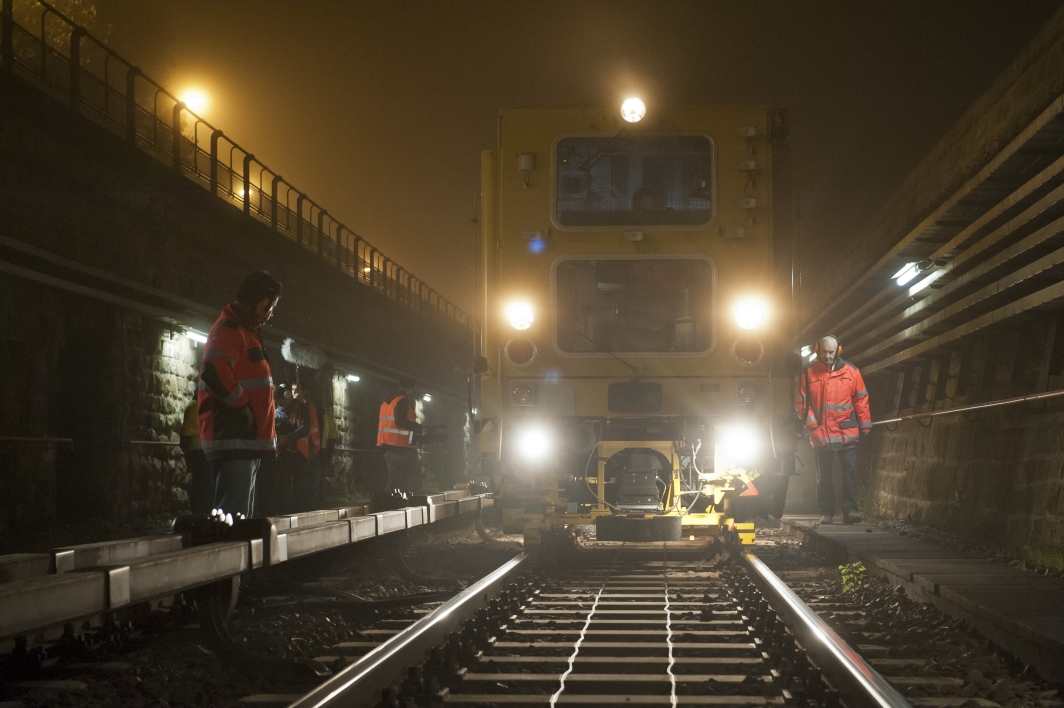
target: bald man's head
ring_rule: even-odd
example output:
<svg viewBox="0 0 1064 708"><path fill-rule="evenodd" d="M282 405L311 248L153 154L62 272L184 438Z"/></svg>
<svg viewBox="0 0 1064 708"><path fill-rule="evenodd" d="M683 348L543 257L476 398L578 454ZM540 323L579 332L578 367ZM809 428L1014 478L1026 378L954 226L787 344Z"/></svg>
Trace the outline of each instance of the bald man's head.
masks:
<svg viewBox="0 0 1064 708"><path fill-rule="evenodd" d="M820 341L817 354L818 361L831 369L835 362L838 354L838 342L836 338L830 335L822 338Z"/></svg>

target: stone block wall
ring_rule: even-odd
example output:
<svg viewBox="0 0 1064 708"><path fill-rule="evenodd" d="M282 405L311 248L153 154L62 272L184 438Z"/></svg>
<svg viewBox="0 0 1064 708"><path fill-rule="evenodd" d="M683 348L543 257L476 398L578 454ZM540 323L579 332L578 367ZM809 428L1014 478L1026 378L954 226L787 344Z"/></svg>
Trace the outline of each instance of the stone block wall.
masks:
<svg viewBox="0 0 1064 708"><path fill-rule="evenodd" d="M1064 397L876 427L861 449L860 470L866 490L865 511L888 517L907 518L951 529L957 533L1017 549L1064 559ZM946 353L941 359L916 362L904 370L879 372L868 380L874 421L1061 389L1064 354L1054 321Z"/></svg>
<svg viewBox="0 0 1064 708"><path fill-rule="evenodd" d="M18 278L5 278L0 293L0 369L8 373L0 393L0 437L71 438L73 445L0 440L0 531L13 526L102 519L129 520L187 511L190 480L178 442L186 404L191 400L203 348L163 321L111 305ZM267 347L276 381L302 380L335 418L341 449L322 483L326 504L372 493L383 470L380 456L374 451L379 403L393 385L370 374L353 384L343 371L300 369L283 360L279 349ZM439 485L449 487L467 476L462 453L464 414L460 403L438 396L424 407L426 424L448 423L451 436L446 444L433 445L425 465Z"/></svg>

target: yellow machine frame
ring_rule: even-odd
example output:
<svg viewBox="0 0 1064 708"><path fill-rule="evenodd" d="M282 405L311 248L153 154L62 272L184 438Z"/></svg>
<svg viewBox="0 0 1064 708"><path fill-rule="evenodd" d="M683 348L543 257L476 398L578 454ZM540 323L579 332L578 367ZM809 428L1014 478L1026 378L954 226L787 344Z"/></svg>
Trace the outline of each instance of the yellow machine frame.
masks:
<svg viewBox="0 0 1064 708"><path fill-rule="evenodd" d="M646 127L628 127L614 110L516 110L501 113L497 148L482 152L480 299L483 325L481 347L489 371L480 378L479 417L492 420L480 435L480 448L498 490L514 503L504 506L504 520L511 529L520 527L534 543L545 529L567 524L585 524L610 511L605 501L605 458L632 446L657 450L673 462L673 484L665 508L681 515L684 536L736 530L744 542L753 542L752 524L737 524L727 515L728 501L739 494L733 480L749 483L760 472L738 468L719 469L714 451L714 481L706 481L703 493L713 495L718 510L702 514L688 513L672 496L680 484L680 463L673 440L599 440L597 476L586 480L595 486L597 504L574 511L561 494L553 474L535 475L516 470L508 463L504 437L513 419L624 418L610 413L606 397L607 383L632 379L634 366L639 380L661 383L664 415L707 420L712 429L733 421L748 421L766 433L771 414L790 405L789 383L771 376L769 361L785 342L786 298L773 270L772 158L768 112L763 106L720 106L703 108L650 110ZM561 260L573 257L614 258L706 258L712 265L715 277L713 346L706 352L646 354L565 354L555 340L553 271ZM708 223L695 226L633 227L565 227L555 214L555 151L561 137L609 137L639 129L650 135L706 135L713 145L714 214ZM529 329L519 333L536 344L535 360L520 367L507 358L507 343L516 335L503 313L507 303L517 298L528 301L537 315ZM739 328L729 315L732 304L747 294L757 294L771 304L773 319L752 334ZM733 353L734 344L743 336L756 336L765 354L755 364L743 364ZM516 405L511 393L519 383L535 389L534 405ZM544 253L529 252L530 237L545 242ZM739 399L751 386L758 392L753 403Z"/></svg>

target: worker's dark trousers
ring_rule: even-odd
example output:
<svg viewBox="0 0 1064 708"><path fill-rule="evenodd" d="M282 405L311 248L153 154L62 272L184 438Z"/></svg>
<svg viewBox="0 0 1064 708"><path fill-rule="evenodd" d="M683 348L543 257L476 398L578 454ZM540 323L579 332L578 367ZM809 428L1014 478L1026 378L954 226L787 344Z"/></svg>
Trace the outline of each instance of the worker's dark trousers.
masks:
<svg viewBox="0 0 1064 708"><path fill-rule="evenodd" d="M817 448L815 452L817 472L816 476L818 508L823 516L834 516L835 502L835 492L832 473L833 459L837 453L841 467L841 487L839 491L839 499L843 514L858 513L858 503L857 499L858 489L856 466L856 444L841 446L837 451L827 447Z"/></svg>
<svg viewBox="0 0 1064 708"><path fill-rule="evenodd" d="M422 493L422 472L417 450L412 448L385 447L385 460L387 468L388 478L386 490L398 489L413 495L418 495Z"/></svg>
<svg viewBox="0 0 1064 708"><path fill-rule="evenodd" d="M190 494L190 509L193 514L209 514L213 508L214 491L215 485L202 450L190 450L185 453L186 467L191 477Z"/></svg>
<svg viewBox="0 0 1064 708"><path fill-rule="evenodd" d="M255 489L257 472L261 463L261 459L236 459L208 461L208 469L212 470L215 481L214 506L234 516L239 513L248 518L252 518L255 507Z"/></svg>

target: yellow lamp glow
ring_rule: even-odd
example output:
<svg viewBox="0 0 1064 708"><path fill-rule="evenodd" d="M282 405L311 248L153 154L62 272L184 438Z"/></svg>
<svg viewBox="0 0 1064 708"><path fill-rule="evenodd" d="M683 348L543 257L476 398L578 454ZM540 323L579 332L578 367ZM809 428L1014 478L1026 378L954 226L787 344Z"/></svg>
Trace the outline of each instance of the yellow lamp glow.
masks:
<svg viewBox="0 0 1064 708"><path fill-rule="evenodd" d="M178 99L186 105L190 111L201 115L209 108L210 102L209 96L202 88L193 86L184 89L178 95Z"/></svg>
<svg viewBox="0 0 1064 708"><path fill-rule="evenodd" d="M621 115L625 121L633 123L640 121L646 115L646 107L643 101L636 97L632 97L625 100L621 107Z"/></svg>
<svg viewBox="0 0 1064 708"><path fill-rule="evenodd" d="M514 301L509 304L506 309L506 315L511 326L518 330L525 330L529 328L534 320L533 308L529 302L525 301Z"/></svg>
<svg viewBox="0 0 1064 708"><path fill-rule="evenodd" d="M749 298L739 301L736 305L734 311L736 322L741 329L751 330L761 326L765 323L768 318L768 306L764 301L758 298Z"/></svg>

